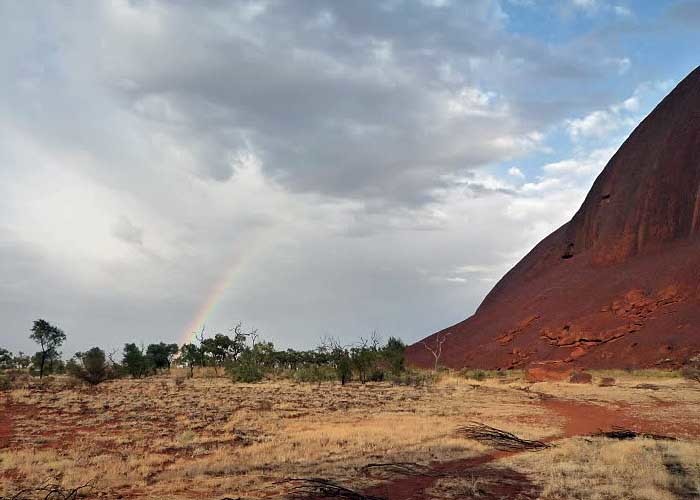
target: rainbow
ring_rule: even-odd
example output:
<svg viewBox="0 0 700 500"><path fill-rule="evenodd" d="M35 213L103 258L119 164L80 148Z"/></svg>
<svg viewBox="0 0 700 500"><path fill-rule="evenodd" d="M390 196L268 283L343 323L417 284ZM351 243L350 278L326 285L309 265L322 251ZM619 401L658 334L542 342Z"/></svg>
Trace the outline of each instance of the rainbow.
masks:
<svg viewBox="0 0 700 500"><path fill-rule="evenodd" d="M208 319L225 296L227 291L233 284L238 276L248 263L253 256L258 254L258 250L264 239L259 237L249 242L246 246L244 252L237 257L211 289L194 316L180 336L179 345L193 342Z"/></svg>

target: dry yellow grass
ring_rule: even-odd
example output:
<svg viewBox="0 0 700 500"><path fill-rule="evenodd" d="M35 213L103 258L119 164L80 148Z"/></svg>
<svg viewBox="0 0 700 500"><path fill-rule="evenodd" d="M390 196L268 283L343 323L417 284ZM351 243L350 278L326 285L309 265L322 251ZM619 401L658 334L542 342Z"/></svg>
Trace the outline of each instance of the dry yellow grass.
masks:
<svg viewBox="0 0 700 500"><path fill-rule="evenodd" d="M275 483L284 477L322 476L361 488L373 482L357 470L369 462L409 461L425 464L477 456L489 450L484 445L455 436L456 428L471 420L478 420L531 439L553 438L561 434L565 418L546 409L533 391L604 405L632 404L649 418L658 416L657 397L674 405L665 407L663 417L672 421L699 417L700 389L675 378L661 380L657 391L636 390L632 379L610 388L567 384L536 384L529 388L521 379L474 381L448 375L432 386L395 386L387 383L341 386L337 384L299 384L287 381L237 385L224 378L206 377L177 382L170 377L112 381L93 388L71 386L58 379L44 389L16 389L1 397L0 408L13 413L14 427L10 447L0 450L0 496L50 480L72 487L93 480L96 490L109 497L138 498L273 498L283 496L284 488ZM629 480L640 481L631 498L644 498L648 492L673 495L676 479L667 462L672 455L684 472L684 488L697 487L698 441L665 443L640 441L622 443L594 440L590 443L576 438L562 442L550 451L498 460L515 469L541 487L544 498L561 498L562 491L572 488L581 490L574 498L602 498ZM479 477L445 478L431 487L433 498L456 498L478 488Z"/></svg>

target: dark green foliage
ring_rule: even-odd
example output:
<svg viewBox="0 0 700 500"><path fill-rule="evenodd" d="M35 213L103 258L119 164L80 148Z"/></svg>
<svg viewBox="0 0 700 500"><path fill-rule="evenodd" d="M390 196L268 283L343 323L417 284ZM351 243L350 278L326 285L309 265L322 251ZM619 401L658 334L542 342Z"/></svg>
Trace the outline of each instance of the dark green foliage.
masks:
<svg viewBox="0 0 700 500"><path fill-rule="evenodd" d="M31 364L31 358L27 355L21 351L13 357L14 368L21 369L28 369Z"/></svg>
<svg viewBox="0 0 700 500"><path fill-rule="evenodd" d="M124 347L122 364L127 374L135 378L140 378L146 376L149 370L149 364L148 359L144 354L142 349L138 347L133 343L127 343Z"/></svg>
<svg viewBox="0 0 700 500"><path fill-rule="evenodd" d="M146 356L148 359L148 363L150 367L155 370L164 369L170 370L173 358L176 356L179 350L177 344L166 344L161 342L157 344L150 344L146 350Z"/></svg>
<svg viewBox="0 0 700 500"><path fill-rule="evenodd" d="M329 382L337 379L337 374L333 367L327 365L309 364L307 365L301 366L292 372L292 377L296 382L314 383Z"/></svg>
<svg viewBox="0 0 700 500"><path fill-rule="evenodd" d="M50 354L60 359L60 354L57 349L62 345L66 338L65 333L59 328L42 319L39 319L35 321L31 330L30 339L34 340L41 348L38 364L40 378L44 378L43 377L47 360L51 363L51 368L53 368L54 357L48 357Z"/></svg>
<svg viewBox="0 0 700 500"><path fill-rule="evenodd" d="M97 385L108 378L108 367L104 351L98 347L94 347L83 353L78 352L67 364L66 369L70 375L93 385Z"/></svg>
<svg viewBox="0 0 700 500"><path fill-rule="evenodd" d="M193 372L194 366L201 362L201 356L200 349L192 343L188 343L183 345L180 349L179 356L178 360L180 364L190 368L190 377L193 377Z"/></svg>
<svg viewBox="0 0 700 500"><path fill-rule="evenodd" d="M239 358L228 367L227 370L233 381L247 383L257 382L263 379L264 375L263 368L256 355L254 349L246 349L240 354Z"/></svg>
<svg viewBox="0 0 700 500"><path fill-rule="evenodd" d="M352 369L350 357L346 350L341 350L343 351L335 353L335 370L337 378L341 383L341 385L344 385L351 380L352 376Z"/></svg>
<svg viewBox="0 0 700 500"><path fill-rule="evenodd" d="M3 348L0 348L0 369L10 369L15 368L14 357L11 352Z"/></svg>
<svg viewBox="0 0 700 500"><path fill-rule="evenodd" d="M390 337L387 342L386 346L382 350L382 355L385 360L392 375L398 375L405 370L405 352L406 346L404 342L398 338Z"/></svg>
<svg viewBox="0 0 700 500"><path fill-rule="evenodd" d="M31 373L35 375L42 373L42 362L43 364L43 374L59 374L64 372L65 365L61 359L61 353L56 351L55 349L50 349L45 352L40 351L35 353L30 360Z"/></svg>

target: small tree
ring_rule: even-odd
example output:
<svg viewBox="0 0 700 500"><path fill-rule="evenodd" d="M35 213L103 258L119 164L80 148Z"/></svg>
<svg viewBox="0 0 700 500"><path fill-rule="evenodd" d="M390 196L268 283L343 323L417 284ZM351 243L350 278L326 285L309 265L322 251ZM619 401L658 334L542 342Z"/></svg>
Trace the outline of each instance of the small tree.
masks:
<svg viewBox="0 0 700 500"><path fill-rule="evenodd" d="M10 369L15 367L14 358L11 352L3 348L0 348L0 369Z"/></svg>
<svg viewBox="0 0 700 500"><path fill-rule="evenodd" d="M157 344L151 344L147 347L146 354L150 364L155 370L164 369L170 370L173 357L177 354L178 350L177 344L166 344L161 342Z"/></svg>
<svg viewBox="0 0 700 500"><path fill-rule="evenodd" d="M321 344L317 350L317 354L316 359L312 361L312 365L317 367L328 362L333 366L337 378L343 386L352 379L352 362L350 353L347 347L341 345L338 339L328 337L321 340Z"/></svg>
<svg viewBox="0 0 700 500"><path fill-rule="evenodd" d="M352 367L363 385L369 380L376 368L380 342L379 337L374 331L370 339L361 338L359 345L351 348L350 353Z"/></svg>
<svg viewBox="0 0 700 500"><path fill-rule="evenodd" d="M382 351L382 356L386 361L392 374L397 376L405 370L405 350L406 346L403 341L394 337L390 337Z"/></svg>
<svg viewBox="0 0 700 500"><path fill-rule="evenodd" d="M146 375L148 368L148 360L141 349L133 343L126 343L123 352L123 359L122 363L127 373L134 378L140 378Z"/></svg>
<svg viewBox="0 0 700 500"><path fill-rule="evenodd" d="M240 355L237 360L230 365L227 371L228 371L234 381L248 383L261 381L264 375L254 349L246 348Z"/></svg>
<svg viewBox="0 0 700 500"><path fill-rule="evenodd" d="M200 362L200 349L192 343L184 344L180 349L178 359L180 364L190 368L190 378L193 377L193 370L194 366Z"/></svg>
<svg viewBox="0 0 700 500"><path fill-rule="evenodd" d="M94 347L84 353L79 352L75 354L74 359L70 360L67 366L67 370L70 375L85 381L93 385L97 385L108 378L108 368L104 351L98 347Z"/></svg>
<svg viewBox="0 0 700 500"><path fill-rule="evenodd" d="M437 371L439 366L439 361L442 355L443 351L443 346L448 337L452 332L441 331L437 333L430 344L424 340L422 343L426 350L430 352L434 358L434 370Z"/></svg>
<svg viewBox="0 0 700 500"><path fill-rule="evenodd" d="M62 330L42 319L39 319L35 321L31 330L30 339L34 340L41 348L39 362L40 378L43 378L46 361L54 358L49 358L49 354L58 352L57 348L61 346L66 339L66 335Z"/></svg>
<svg viewBox="0 0 700 500"><path fill-rule="evenodd" d="M19 351L17 355L14 358L14 364L16 368L27 369L31 364L31 358L23 352Z"/></svg>

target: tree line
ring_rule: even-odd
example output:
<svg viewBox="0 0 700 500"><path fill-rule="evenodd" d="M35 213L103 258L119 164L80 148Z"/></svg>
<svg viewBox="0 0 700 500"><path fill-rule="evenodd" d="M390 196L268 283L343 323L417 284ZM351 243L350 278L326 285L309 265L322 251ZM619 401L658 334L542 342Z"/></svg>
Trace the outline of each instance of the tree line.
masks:
<svg viewBox="0 0 700 500"><path fill-rule="evenodd" d="M316 348L308 350L277 350L273 343L261 340L257 329L245 331L240 322L226 333L217 333L209 337L204 328L195 335L195 340L180 346L174 343L159 342L145 346L127 342L121 351L107 353L98 346L76 354L64 362L60 349L66 339L66 334L58 327L40 318L32 325L30 337L40 348L32 357L21 352L15 355L0 347L0 369L26 370L42 379L45 375L66 373L91 384L97 384L107 379L123 377L143 378L170 371L173 366L185 368L191 378L196 368L212 368L216 375L225 374L235 381L254 382L269 376L293 378L300 381L320 381L336 380L343 385L355 379L362 383L400 376L404 371L404 342L391 336L385 344L375 333L350 345L342 345L336 338L323 338Z"/></svg>

